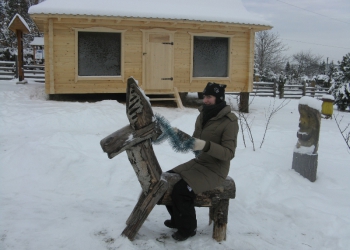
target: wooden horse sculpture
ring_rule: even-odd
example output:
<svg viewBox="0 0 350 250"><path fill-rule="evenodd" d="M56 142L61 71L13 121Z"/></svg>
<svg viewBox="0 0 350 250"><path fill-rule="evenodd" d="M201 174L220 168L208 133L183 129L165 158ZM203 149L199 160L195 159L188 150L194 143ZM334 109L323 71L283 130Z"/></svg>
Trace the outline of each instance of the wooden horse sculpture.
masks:
<svg viewBox="0 0 350 250"><path fill-rule="evenodd" d="M177 174L163 173L161 168L154 153L151 141L159 137L162 132L155 121L153 112L150 104L146 97L133 78L129 78L127 83L126 102L126 113L129 120L130 124L113 133L105 138L100 142L103 151L107 153L109 158L113 158L125 150L141 185L142 192L136 205L126 222L126 227L121 234L133 240L135 236L150 213L156 204L161 205L172 205L171 194L174 184L182 178ZM229 199L235 198L235 185L233 180L228 176L223 185L212 190L198 194L195 200L195 206L202 207L210 207L210 223L214 220L213 237L218 241L226 240L226 231Z"/></svg>

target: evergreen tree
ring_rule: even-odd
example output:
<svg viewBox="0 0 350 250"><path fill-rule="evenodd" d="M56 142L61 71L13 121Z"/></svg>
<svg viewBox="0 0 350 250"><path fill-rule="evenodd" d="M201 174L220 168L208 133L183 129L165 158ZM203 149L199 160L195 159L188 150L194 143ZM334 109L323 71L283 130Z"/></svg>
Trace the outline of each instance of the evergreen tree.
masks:
<svg viewBox="0 0 350 250"><path fill-rule="evenodd" d="M334 74L334 82L331 87L329 91L331 92L335 99L335 103L337 106L339 110L346 110L347 107L350 106L350 53L348 53L348 54L344 56L342 61L337 63L339 63L339 71Z"/></svg>
<svg viewBox="0 0 350 250"><path fill-rule="evenodd" d="M326 64L324 60L320 65L319 69L319 73L320 73L325 75L326 73Z"/></svg>
<svg viewBox="0 0 350 250"><path fill-rule="evenodd" d="M343 73L343 77L345 81L350 81L350 53L349 53L344 56L343 55L343 60L340 62L338 62L340 66L340 69Z"/></svg>
<svg viewBox="0 0 350 250"><path fill-rule="evenodd" d="M285 71L288 75L289 74L291 70L291 67L289 61L286 63Z"/></svg>
<svg viewBox="0 0 350 250"><path fill-rule="evenodd" d="M334 81L334 77L337 72L338 71L336 66L334 65L333 60L328 66L328 68L326 72L327 77L328 75L328 80L326 85L325 83L325 87L331 87L332 82Z"/></svg>
<svg viewBox="0 0 350 250"><path fill-rule="evenodd" d="M35 36L42 36L37 27L33 21L30 17L28 13L28 7L38 1L28 0L0 0L0 15L1 16L0 23L0 31L1 29L0 38L0 46L3 50L3 53L0 52L0 60L15 60L13 55L17 50L17 41L16 34L8 29L10 23L15 15L18 14L26 21L30 29L30 34L23 34L23 46L25 50L24 53L25 57L27 57L27 49L31 50L29 43L34 39Z"/></svg>

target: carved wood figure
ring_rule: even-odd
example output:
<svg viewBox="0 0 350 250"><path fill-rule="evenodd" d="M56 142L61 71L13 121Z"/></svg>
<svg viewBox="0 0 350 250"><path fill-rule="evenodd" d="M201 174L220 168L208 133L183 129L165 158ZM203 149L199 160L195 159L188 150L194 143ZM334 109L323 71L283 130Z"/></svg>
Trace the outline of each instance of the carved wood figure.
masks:
<svg viewBox="0 0 350 250"><path fill-rule="evenodd" d="M300 114L299 125L299 129L297 133L298 140L296 146L294 150L292 168L306 178L313 182L316 180L318 157L317 153L319 140L320 127L321 117L320 111L316 109L305 104L299 104L298 108ZM302 97L305 98L312 98L310 97Z"/></svg>
<svg viewBox="0 0 350 250"><path fill-rule="evenodd" d="M162 132L154 119L154 115L150 104L141 90L133 78L129 78L127 83L126 100L126 113L129 120L130 124L113 133L105 138L100 142L103 151L107 153L109 158L112 158L124 151L126 151L129 160L137 176L141 186L142 192L137 203L126 222L126 227L121 234L133 240L142 225L156 204L161 205L172 205L171 194L174 184L180 180L180 175L169 173L163 173L161 168L154 153L152 145L152 141L159 137ZM233 180L228 176L226 181L220 186L212 190L198 194L195 200L195 206L202 207L210 207L210 221L214 221L213 232L213 238L219 241L226 240L226 233L229 199L235 198L235 185Z"/></svg>

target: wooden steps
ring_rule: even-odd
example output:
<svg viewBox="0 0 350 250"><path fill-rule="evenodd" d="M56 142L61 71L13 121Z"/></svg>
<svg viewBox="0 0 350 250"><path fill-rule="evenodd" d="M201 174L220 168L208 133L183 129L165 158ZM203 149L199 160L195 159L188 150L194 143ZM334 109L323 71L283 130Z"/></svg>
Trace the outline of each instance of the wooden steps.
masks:
<svg viewBox="0 0 350 250"><path fill-rule="evenodd" d="M167 97L153 98L149 98L150 101L175 101L177 105L178 108L183 109L184 109L180 96L176 87L174 87L174 89L172 93L166 93L175 97ZM147 95L164 95L164 93L147 93Z"/></svg>

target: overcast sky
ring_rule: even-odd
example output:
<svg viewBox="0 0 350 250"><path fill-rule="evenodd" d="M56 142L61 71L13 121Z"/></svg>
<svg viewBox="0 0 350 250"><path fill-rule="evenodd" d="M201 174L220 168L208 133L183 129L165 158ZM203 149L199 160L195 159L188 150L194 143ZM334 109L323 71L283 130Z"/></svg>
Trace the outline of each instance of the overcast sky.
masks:
<svg viewBox="0 0 350 250"><path fill-rule="evenodd" d="M272 31L279 34L280 40L290 48L285 53L288 55L292 55L301 51L311 51L311 53L322 56L325 61L329 58L329 62L333 60L334 62L341 61L343 56L350 52L350 0L241 0L248 11L259 15L272 23L273 27Z"/></svg>

